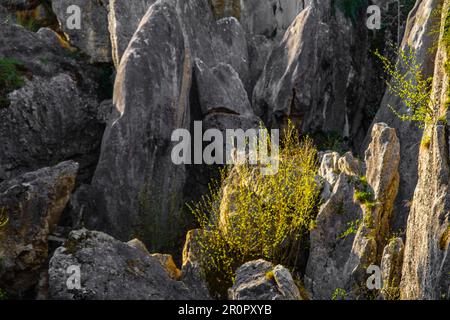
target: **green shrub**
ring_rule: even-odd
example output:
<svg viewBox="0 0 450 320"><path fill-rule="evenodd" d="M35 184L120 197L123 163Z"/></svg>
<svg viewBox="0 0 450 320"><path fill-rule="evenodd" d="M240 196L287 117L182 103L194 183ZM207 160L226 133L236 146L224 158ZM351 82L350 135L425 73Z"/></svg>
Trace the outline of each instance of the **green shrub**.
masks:
<svg viewBox="0 0 450 320"><path fill-rule="evenodd" d="M9 219L6 213L6 208L1 208L0 211L0 228L4 227L8 223Z"/></svg>
<svg viewBox="0 0 450 320"><path fill-rule="evenodd" d="M382 62L386 73L390 80L386 82L389 92L399 97L407 108L407 112L402 114L393 106L389 105L389 107L396 116L403 121L414 121L419 123L419 126L423 128L425 124L432 123L435 119L436 102L431 102L431 93L433 78L431 77L426 78L422 72L422 66L417 62L414 50L411 48L406 50L399 50L398 60L395 64L377 51L375 54Z"/></svg>
<svg viewBox="0 0 450 320"><path fill-rule="evenodd" d="M198 239L202 259L201 263L212 291L220 295L223 288L229 288L232 283L236 268L246 262L256 259L263 258L275 264L282 264L293 269L297 264L300 250L310 229L314 224L317 205L320 191L315 180L318 171L317 154L310 139L299 140L296 130L290 124L282 141L278 174L263 175L257 166L242 165L225 168L222 172L222 179L211 185L209 194L200 202L190 207L203 230Z"/></svg>
<svg viewBox="0 0 450 320"><path fill-rule="evenodd" d="M18 89L24 85L24 81L21 75L19 70L23 64L19 60L13 59L5 58L7 59L0 59L0 108L4 108L9 106L9 101L7 97L7 94L17 89Z"/></svg>
<svg viewBox="0 0 450 320"><path fill-rule="evenodd" d="M0 288L0 301L2 300L6 300L8 299L7 294L5 291Z"/></svg>
<svg viewBox="0 0 450 320"><path fill-rule="evenodd" d="M333 293L331 297L332 300L344 300L346 297L347 296L347 292L345 290L341 288L337 288Z"/></svg>

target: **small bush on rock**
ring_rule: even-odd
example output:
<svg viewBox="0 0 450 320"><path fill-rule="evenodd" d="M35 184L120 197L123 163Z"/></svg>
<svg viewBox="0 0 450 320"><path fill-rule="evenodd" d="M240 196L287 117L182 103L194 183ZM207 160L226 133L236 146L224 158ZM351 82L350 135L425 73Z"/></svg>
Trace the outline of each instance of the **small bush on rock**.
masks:
<svg viewBox="0 0 450 320"><path fill-rule="evenodd" d="M280 152L279 173L272 175L263 175L257 166L242 165L226 168L222 171L222 179L211 186L209 195L205 196L201 202L190 208L204 231L198 239L201 250L201 262L212 291L217 293L231 286L235 270L245 262L261 258L276 264L282 264L293 269L297 265L300 249L311 227L314 226L316 210L320 191L315 179L318 170L317 152L309 138L302 140L291 124L284 135Z"/></svg>

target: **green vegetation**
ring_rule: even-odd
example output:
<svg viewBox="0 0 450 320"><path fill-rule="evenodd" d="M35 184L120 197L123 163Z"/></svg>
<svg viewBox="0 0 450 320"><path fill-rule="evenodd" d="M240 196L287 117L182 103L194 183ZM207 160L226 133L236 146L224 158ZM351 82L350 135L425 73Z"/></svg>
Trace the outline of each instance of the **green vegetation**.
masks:
<svg viewBox="0 0 450 320"><path fill-rule="evenodd" d="M5 58L7 59L0 59L0 108L5 108L9 106L9 101L7 95L14 90L18 89L24 85L24 81L21 75L20 70L23 65L23 63L15 59Z"/></svg>
<svg viewBox="0 0 450 320"><path fill-rule="evenodd" d="M0 211L0 228L2 228L7 225L7 224L9 221L9 219L6 213L6 208L1 208Z"/></svg>
<svg viewBox="0 0 450 320"><path fill-rule="evenodd" d="M385 72L391 78L387 82L388 90L393 94L400 98L407 108L407 113L401 113L394 107L389 105L390 108L397 117L403 121L411 121L418 122L419 126L423 128L427 124L432 123L436 117L436 104L431 102L431 92L433 77L426 78L422 72L422 66L417 62L414 50L411 48L406 50L399 50L398 59L398 63L394 63L376 51L375 54L383 63Z"/></svg>
<svg viewBox="0 0 450 320"><path fill-rule="evenodd" d="M424 135L421 142L421 147L425 149L429 149L431 145L431 136L428 134L424 134Z"/></svg>
<svg viewBox="0 0 450 320"><path fill-rule="evenodd" d="M318 171L317 152L309 138L301 140L293 126L289 125L283 138L278 173L273 175L263 175L260 167L243 164L223 169L221 179L210 186L210 193L190 208L204 232L198 237L202 260L202 266L212 291L220 295L220 291L231 286L236 268L248 261L261 258L276 264L282 264L294 271L298 261L300 250L306 243L310 228L314 226L317 205L320 191L315 181L315 177Z"/></svg>
<svg viewBox="0 0 450 320"><path fill-rule="evenodd" d="M347 292L343 289L341 288L337 288L333 293L331 297L332 300L345 300L346 296L347 296Z"/></svg>
<svg viewBox="0 0 450 320"><path fill-rule="evenodd" d="M376 204L375 200L374 199L374 195L369 185L365 176L361 176L363 177L360 177L358 182L359 182L355 191L355 197L360 203L364 205L369 209L373 208Z"/></svg>
<svg viewBox="0 0 450 320"><path fill-rule="evenodd" d="M344 239L353 234L356 234L362 222L360 219L358 219L353 221L352 221L347 224L348 228L348 229L341 234L339 235L338 239Z"/></svg>
<svg viewBox="0 0 450 320"><path fill-rule="evenodd" d="M2 300L6 300L8 299L7 294L4 290L0 288L0 301Z"/></svg>

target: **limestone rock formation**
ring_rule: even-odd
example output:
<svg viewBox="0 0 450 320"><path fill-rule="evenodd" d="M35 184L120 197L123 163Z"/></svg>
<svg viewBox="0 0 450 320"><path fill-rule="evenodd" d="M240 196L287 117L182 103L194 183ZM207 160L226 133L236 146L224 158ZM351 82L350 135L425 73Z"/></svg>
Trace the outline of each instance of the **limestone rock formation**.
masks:
<svg viewBox="0 0 450 320"><path fill-rule="evenodd" d="M127 47L133 35L137 29L141 20L151 5L157 1L155 0L135 0L131 1L115 0L109 0L109 12L108 16L109 30L111 39L112 51L112 58L117 69L119 65L121 58Z"/></svg>
<svg viewBox="0 0 450 320"><path fill-rule="evenodd" d="M377 92L382 85L381 81L373 78L368 71L373 63L369 47L369 35L366 27L358 25L363 19L354 20L333 2L326 2L314 0L309 2L290 26L280 43L276 45L268 59L263 72L254 90L253 97L253 106L257 115L261 117L269 127L283 127L288 117L304 132L337 132L340 136L350 138L355 146L361 143L369 125L365 112L368 102L377 99ZM355 15L362 14L361 8L366 6L362 3L356 10Z"/></svg>
<svg viewBox="0 0 450 320"><path fill-rule="evenodd" d="M13 297L21 297L37 283L41 269L48 256L48 235L55 230L62 212L75 185L75 180L78 169L78 164L72 161L61 163L54 167L44 168L37 171L24 174L18 177L0 184L0 215L7 217L8 221L6 225L0 229L0 287L5 290Z"/></svg>
<svg viewBox="0 0 450 320"><path fill-rule="evenodd" d="M351 155L347 154L341 157L336 153L327 153L323 155L319 173L325 181L324 191L322 197L325 202L320 208L316 222L316 228L312 230L310 238L311 246L305 277L305 284L314 299L330 299L336 289L345 290L348 298L366 299L368 294L365 290L366 270L370 264L379 264L389 231L392 209L398 187L398 170L400 147L395 130L382 123L374 126L372 133L372 140L366 153L365 164L359 164ZM363 166L366 177L359 176Z"/></svg>
<svg viewBox="0 0 450 320"><path fill-rule="evenodd" d="M60 26L69 39L70 43L81 50L85 53L90 56L90 61L99 63L111 61L111 46L108 28L108 1L88 0L56 0L52 2L52 8L58 18ZM79 19L80 26L75 25L77 14L80 14Z"/></svg>
<svg viewBox="0 0 450 320"><path fill-rule="evenodd" d="M237 269L236 274L236 279L233 287L229 289L229 298L232 300L301 300L299 291L289 271L281 265L274 266L269 262L262 260L257 260L246 263Z"/></svg>
<svg viewBox="0 0 450 320"><path fill-rule="evenodd" d="M242 47L234 45L245 40L236 29L241 28L235 19L215 22L207 0L191 0L186 1L160 1L151 6L142 20L122 58L117 74L114 93L114 111L104 136L100 161L92 183L98 208L96 214L87 216L87 225L93 229L103 230L123 240L137 235L155 251L173 251L176 244L180 244L187 228L188 218L183 211L184 203L191 197L198 196L202 193L186 186L190 179L196 181L199 177L184 165L175 166L171 158L172 145L171 136L175 128L191 130L194 121L205 120L205 127L222 125L228 128L238 127L243 123L259 124L251 108L242 81L246 76L245 68L240 68L241 62L236 63L235 52ZM229 28L236 31L228 35L219 33L218 28ZM233 65L225 64L232 59Z"/></svg>
<svg viewBox="0 0 450 320"><path fill-rule="evenodd" d="M49 286L50 298L54 299L75 300L118 300L170 300L177 299L186 300L203 298L195 295L195 291L190 290L183 282L172 279L157 257L151 255L140 249L119 241L103 233L84 229L71 232L64 246L57 249L50 261L49 276ZM80 271L81 288L68 288L67 283L71 274L66 273L70 266L78 266Z"/></svg>
<svg viewBox="0 0 450 320"><path fill-rule="evenodd" d="M395 209L397 213L394 223L396 228L405 228L409 211L407 204L412 200L418 177L418 156L422 132L417 124L407 121L402 121L397 117L393 113L389 106L391 106L401 113L407 112L406 107L399 97L387 90L384 96L379 109L373 121L373 124L383 122L396 129L397 134L401 143L400 180L400 186L395 205ZM414 49L415 58L422 67L422 71L425 78L433 75L435 56L435 52L429 52L436 42L437 33L431 30L436 30L436 17L433 16L436 11L442 4L444 0L425 0L423 1L418 1L414 9L410 12L403 41L401 45L401 50L407 50L410 48ZM369 143L371 138L368 133L365 146Z"/></svg>
<svg viewBox="0 0 450 320"><path fill-rule="evenodd" d="M18 62L18 72L23 82L23 86L7 95L8 107L0 109L0 142L3 147L0 157L0 181L9 179L18 175L70 159L80 162L80 173L78 180L86 182L90 181L97 162L105 121L102 115L103 108L99 106L99 100L104 98L98 84L100 70L86 64L85 60L76 58L57 41L50 41L42 36L42 32L33 33L17 25L4 23L0 28L0 58Z"/></svg>

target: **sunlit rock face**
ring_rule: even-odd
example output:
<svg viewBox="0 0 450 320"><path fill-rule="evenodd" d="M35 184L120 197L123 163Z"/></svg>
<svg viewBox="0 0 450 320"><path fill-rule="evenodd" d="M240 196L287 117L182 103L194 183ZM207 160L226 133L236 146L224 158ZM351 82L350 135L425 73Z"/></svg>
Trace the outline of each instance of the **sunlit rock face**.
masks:
<svg viewBox="0 0 450 320"><path fill-rule="evenodd" d="M402 299L423 299L430 300L450 298L450 258L449 254L450 234L450 156L449 152L450 144L448 129L448 122L450 114L446 106L448 102L449 82L450 78L448 64L449 55L447 38L439 42L435 62L432 95L431 99L435 102L434 106L440 117L438 121L434 124L426 126L422 137L429 142L421 144L418 160L418 180L407 222L405 249L401 283L400 287ZM441 38L444 28L448 28L449 18L449 5L446 1L442 11Z"/></svg>
<svg viewBox="0 0 450 320"><path fill-rule="evenodd" d="M253 92L253 106L257 115L263 118L269 127L283 127L288 118L293 119L303 132L337 132L340 136L349 138L354 146L360 145L369 125L367 111L367 104L378 104L383 86L382 80L372 74L373 59L371 51L371 41L369 31L365 25L364 4L354 8L352 12L347 12L332 2L310 1L290 25L280 43L276 45L269 57L261 76Z"/></svg>
<svg viewBox="0 0 450 320"><path fill-rule="evenodd" d="M254 115L245 88L248 66L244 33L236 18L226 18L216 21L207 0L159 1L149 8L121 59L117 74L114 93L114 112L104 135L101 156L92 184L98 208L87 218L89 227L106 231L124 241L137 234L154 251L168 250L173 253L183 239L190 218L184 207L187 200L201 195L208 183L207 174L198 166L174 165L171 155L174 144L171 140L172 132L176 129L192 130L194 120L205 120L204 127L213 126L217 128L240 128L245 122L256 128L261 123Z"/></svg>
<svg viewBox="0 0 450 320"><path fill-rule="evenodd" d="M418 157L422 131L417 124L407 121L402 121L397 117L393 113L389 105L393 107L401 113L407 112L406 107L401 99L387 90L383 98L379 109L372 124L383 122L396 129L401 145L400 178L400 189L396 200L395 207L397 214L394 219L394 227L405 229L409 210L408 204L412 199L418 178ZM415 7L410 13L406 27L405 35L401 45L401 50L407 50L410 48L414 49L415 58L422 67L423 76L427 77L432 76L434 71L435 52L431 49L437 40L438 32L431 32L436 25L436 17L432 18L434 13L444 0L425 0L417 2ZM365 140L364 146L368 144L370 140L370 135L368 135Z"/></svg>
<svg viewBox="0 0 450 320"><path fill-rule="evenodd" d="M337 287L343 289L349 299L368 299L370 294L366 286L366 270L370 264L381 265L383 255L390 229L390 220L393 214L392 208L398 188L398 170L400 146L394 129L390 128L384 123L375 124L371 135L372 139L365 156L365 162L361 163L348 154L341 157L336 153L332 152L323 154L319 174L323 178L324 190L322 197L324 202L319 211L316 222L318 226L312 230L310 236L311 248L305 275L305 284L314 299L326 300L331 298ZM369 199L361 199L361 192L366 192L370 195ZM401 267L394 261L397 273ZM387 272L388 277L396 271ZM386 271L389 264L385 261ZM362 179L362 173L366 178Z"/></svg>

